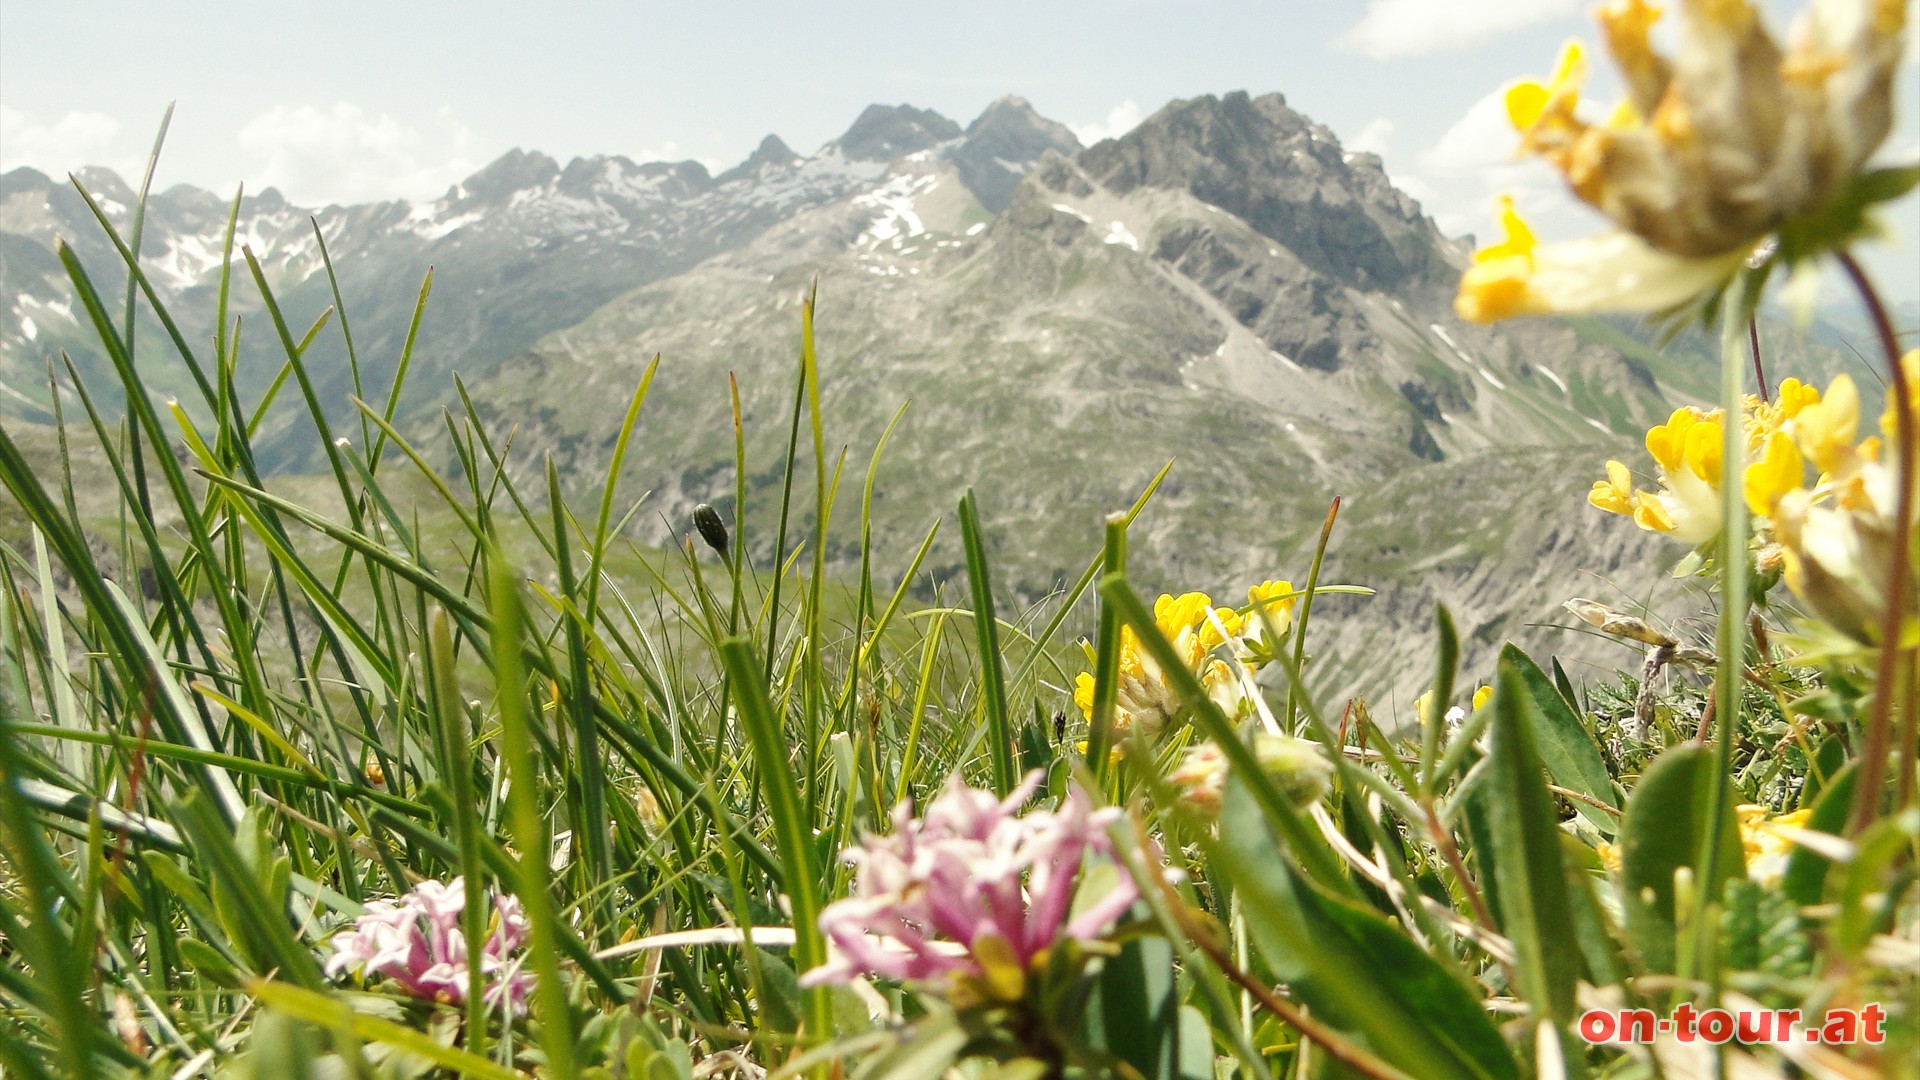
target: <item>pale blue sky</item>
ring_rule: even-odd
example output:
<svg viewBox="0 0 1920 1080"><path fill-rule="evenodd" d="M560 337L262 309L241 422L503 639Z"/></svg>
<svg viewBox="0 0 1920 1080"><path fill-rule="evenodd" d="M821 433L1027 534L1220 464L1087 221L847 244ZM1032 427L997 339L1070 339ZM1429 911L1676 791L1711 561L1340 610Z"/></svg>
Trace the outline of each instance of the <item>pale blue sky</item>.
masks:
<svg viewBox="0 0 1920 1080"><path fill-rule="evenodd" d="M256 2L143 3L126 0L0 0L0 169L25 164L56 174L89 162L136 170L166 102L179 102L158 184L186 182L220 191L273 184L298 203L429 197L512 146L542 150L557 157L614 152L641 160L694 157L720 169L743 158L766 133L777 133L803 154L838 134L867 103L907 103L933 108L964 124L994 98L1012 92L1089 136L1116 130L1174 98L1240 89L1284 92L1290 102L1355 145L1384 152L1390 173L1451 231L1488 231L1494 190L1511 189L1544 217L1543 233L1575 235L1595 226L1573 211L1545 169L1503 161L1509 138L1486 102L1511 77L1546 71L1566 36L1595 37L1580 0L1355 0L1340 2L1221 0L990 0L934 5L828 0L812 4L558 2L554 3ZM1909 198L1894 217L1903 244L1873 260L1891 294L1920 299L1920 204ZM1910 60L1902 86L1903 119L1890 145L1910 157L1920 152L1920 81ZM1798 5L1774 3L1777 25Z"/></svg>

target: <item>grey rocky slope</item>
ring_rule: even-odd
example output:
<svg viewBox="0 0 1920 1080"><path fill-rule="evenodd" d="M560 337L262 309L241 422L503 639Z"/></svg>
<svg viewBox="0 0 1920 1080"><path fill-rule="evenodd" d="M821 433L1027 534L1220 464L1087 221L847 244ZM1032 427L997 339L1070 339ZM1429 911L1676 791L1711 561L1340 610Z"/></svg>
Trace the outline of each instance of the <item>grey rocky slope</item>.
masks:
<svg viewBox="0 0 1920 1080"><path fill-rule="evenodd" d="M1167 461L1176 464L1132 538L1132 565L1144 589L1231 591L1268 576L1300 579L1329 500L1345 497L1327 576L1377 587L1379 596L1328 598L1317 617L1315 679L1330 690L1373 694L1389 717L1427 674L1432 603L1452 606L1467 645L1467 677L1485 677L1493 648L1508 639L1576 661L1631 662L1616 646L1548 627L1567 595L1643 601L1676 551L1624 522L1584 508L1584 492L1608 456L1635 458L1637 437L1680 400L1710 396L1709 361L1664 357L1612 324L1539 322L1473 328L1452 317L1450 297L1467 253L1392 185L1375 156L1345 152L1332 134L1269 94L1176 101L1123 138L1087 148L1018 99L1003 99L966 127L910 106L869 108L842 137L804 158L771 136L745 163L712 177L701 166L509 154L432 202L319 210L373 397L387 385L424 265L437 268L412 382L429 405L461 371L479 408L502 428L517 426L518 468L536 470L547 453L583 488L600 476L625 402L651 356L665 356L623 483L652 495L634 538L664 543L699 500L730 504L733 487L727 373L738 375L749 439L750 511L764 525L781 481L802 294L818 281L824 406L830 453L847 452L838 513L855 518L860 476L896 406L911 401L880 466L873 511L881 573L894 575L969 484L980 493L997 578L1012 601L1037 600L1094 554L1104 513L1127 504ZM50 242L70 235L90 269L113 265L75 196L40 176L17 172L0 179L0 300L15 317L0 326L0 410L33 416L47 352L83 343ZM226 201L177 188L152 200L144 262L177 314L211 312ZM266 191L241 203L239 228L300 331L331 302L306 214ZM252 288L235 289L236 310L249 322L242 383L257 389L279 369ZM328 403L344 412L350 380L331 332L310 357ZM928 580L957 582L962 562L950 520L928 564ZM185 390L151 329L142 330L144 372ZM81 177L122 216L134 195L107 173ZM829 556L843 569L857 558L855 530L844 526ZM440 427L424 415L411 428L429 443ZM282 463L298 468L300 440L287 438ZM755 557L772 556L760 527Z"/></svg>
<svg viewBox="0 0 1920 1080"><path fill-rule="evenodd" d="M1607 643L1538 627L1573 593L1608 593L1582 569L1625 579L1627 594L1644 590L1669 552L1627 523L1584 509L1583 494L1607 457L1621 455L1680 398L1702 392L1701 365L1664 361L1606 325L1539 322L1482 329L1455 320L1449 303L1465 253L1390 184L1376 157L1344 152L1333 135L1271 96L1228 95L1174 103L1122 139L1040 159L996 215L964 181L954 156L923 152L898 160L875 192L800 213L749 243L615 301L475 386L492 415L578 475L600 468L618 411L649 357L664 355L628 482L651 491L657 542L699 501L730 502L732 446L725 377L739 376L755 499L775 497L791 399L798 298L817 278L826 429L848 455L842 492L851 492L896 404L911 401L880 465L874 519L884 569L898 572L929 525L970 485L980 493L997 573L1017 597L1036 598L1096 550L1104 513L1126 505L1169 459L1175 468L1132 538L1133 567L1146 588L1230 590L1267 576L1304 576L1311 539L1335 493L1348 500L1329 573L1382 589L1374 599L1335 598L1322 607L1320 680L1331 689L1400 695L1425 678L1432 602L1446 599L1461 620L1471 669L1505 638L1582 657L1614 658ZM962 568L956 542L936 546L931 576L953 581Z"/></svg>

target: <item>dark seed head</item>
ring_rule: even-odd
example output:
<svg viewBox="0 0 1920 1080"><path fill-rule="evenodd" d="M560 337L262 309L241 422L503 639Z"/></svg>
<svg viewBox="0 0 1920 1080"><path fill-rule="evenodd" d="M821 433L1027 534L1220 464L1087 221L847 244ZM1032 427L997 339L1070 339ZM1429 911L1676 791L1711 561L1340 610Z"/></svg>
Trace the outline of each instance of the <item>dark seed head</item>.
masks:
<svg viewBox="0 0 1920 1080"><path fill-rule="evenodd" d="M719 513L710 504L702 503L696 506L692 515L694 525L707 544L724 559L728 556L729 544L729 533Z"/></svg>

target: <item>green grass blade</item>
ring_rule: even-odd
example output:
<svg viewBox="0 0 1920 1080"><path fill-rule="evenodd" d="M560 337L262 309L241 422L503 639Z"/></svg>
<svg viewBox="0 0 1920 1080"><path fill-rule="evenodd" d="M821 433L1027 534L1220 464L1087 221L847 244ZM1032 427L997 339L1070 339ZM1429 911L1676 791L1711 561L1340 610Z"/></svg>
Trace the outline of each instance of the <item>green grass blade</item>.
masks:
<svg viewBox="0 0 1920 1080"><path fill-rule="evenodd" d="M456 678L453 638L445 610L434 611L429 632L433 718L442 767L454 813L454 824L466 901L462 912L468 951L468 986L475 989L487 985L482 968L489 906L477 803L472 776L472 758L468 736L468 721ZM476 990L466 996L468 1048L482 1057L485 1053L487 1006L486 995Z"/></svg>
<svg viewBox="0 0 1920 1080"><path fill-rule="evenodd" d="M1316 544L1315 552L1310 566L1306 589L1301 598L1294 634L1293 671L1304 672L1306 660L1306 634L1325 554L1342 500L1337 495L1331 502ZM1290 732L1293 728L1301 696L1290 686L1285 713L1285 725Z"/></svg>
<svg viewBox="0 0 1920 1080"><path fill-rule="evenodd" d="M1095 647L1094 685L1086 759L1097 783L1103 783L1107 770L1120 673L1122 630L1120 616L1112 603L1102 600ZM1117 514L1108 517L1102 560L1104 575L1124 579L1126 563L1126 518Z"/></svg>
<svg viewBox="0 0 1920 1080"><path fill-rule="evenodd" d="M583 848L590 881L604 883L614 880L606 801L606 780L600 751L586 638L586 618L581 612L561 610L570 676L566 689L574 731L575 760L564 771L575 790L581 818L574 826L574 837ZM567 513L555 463L550 456L546 461L550 508L553 522L558 580L563 602L570 609L577 587L571 559L572 542L568 534Z"/></svg>
<svg viewBox="0 0 1920 1080"><path fill-rule="evenodd" d="M356 1010L342 998L281 983L261 980L247 984L247 992L265 1007L336 1032L346 1033L356 1040L383 1044L424 1059L463 1076L492 1080L521 1080L522 1074L471 1053L446 1045L424 1032Z"/></svg>
<svg viewBox="0 0 1920 1080"><path fill-rule="evenodd" d="M1015 785L1012 736L1009 724L1007 698L988 566L974 493L969 489L960 501L959 512L973 606L981 674L980 695L986 716L992 777L995 791L1004 799Z"/></svg>
<svg viewBox="0 0 1920 1080"><path fill-rule="evenodd" d="M541 1044L546 1053L549 1073L560 1080L570 1080L575 1075L573 1025L559 963L558 918L553 905L547 858L551 840L538 800L541 784L533 749L527 683L521 648L526 621L518 586L503 556L496 552L491 559L490 587L493 618L493 663L500 720L500 737L511 786L508 795L511 829L519 855L513 861L516 892L528 917L531 965L537 979L533 994L539 1012Z"/></svg>
<svg viewBox="0 0 1920 1080"><path fill-rule="evenodd" d="M422 283L383 411L383 419L390 425L393 421L410 368L419 329L433 281L433 269L429 268ZM367 455L369 471L377 474L386 437L384 429L376 438Z"/></svg>
<svg viewBox="0 0 1920 1080"><path fill-rule="evenodd" d="M813 863L813 832L802 808L787 751L788 743L755 665L749 641L732 637L720 645L721 658L736 688L742 721L747 730L773 822L795 934L794 958L796 971L803 973L826 962L825 948L819 925L820 903L817 892L818 873ZM809 991L811 1039L818 1042L832 1033L830 1002L825 988L816 987Z"/></svg>
<svg viewBox="0 0 1920 1080"><path fill-rule="evenodd" d="M26 907L23 921L32 928L13 942L26 956L45 984L64 1073L78 1080L89 1080L97 1074L93 1051L95 1021L84 999L89 973L87 965L75 962L64 946L72 935L64 920L58 917L56 881L61 875L56 857L20 790L23 768L20 739L13 726L18 703L6 702L0 710L0 823L5 825L0 839L15 883L10 896L0 900L10 923L16 922L16 904ZM10 630L0 626L7 637L4 660L12 660L13 647Z"/></svg>
<svg viewBox="0 0 1920 1080"><path fill-rule="evenodd" d="M1459 645L1451 614L1443 604L1436 604L1435 615L1437 644L1434 677L1427 708L1418 719L1421 726L1421 747L1419 792L1431 798L1434 771L1439 755L1440 739L1457 674Z"/></svg>

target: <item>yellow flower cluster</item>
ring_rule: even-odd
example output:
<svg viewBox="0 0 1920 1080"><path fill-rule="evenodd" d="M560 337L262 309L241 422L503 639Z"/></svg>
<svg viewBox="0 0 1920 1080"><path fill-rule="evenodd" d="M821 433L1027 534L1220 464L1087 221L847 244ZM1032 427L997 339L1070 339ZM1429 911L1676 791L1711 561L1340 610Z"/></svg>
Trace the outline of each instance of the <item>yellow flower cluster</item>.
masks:
<svg viewBox="0 0 1920 1080"><path fill-rule="evenodd" d="M1471 697L1471 709L1466 709L1456 706L1448 710L1443 719L1449 729L1457 726L1473 713L1484 707L1493 695L1492 687L1483 685L1475 689ZM1426 691L1415 699L1414 708L1417 723L1422 726L1428 723L1433 691Z"/></svg>
<svg viewBox="0 0 1920 1080"><path fill-rule="evenodd" d="M1748 875L1754 881L1769 885L1778 884L1784 876L1788 859L1793 846L1792 830L1804 829L1812 808L1803 808L1786 814L1772 815L1762 805L1744 804L1735 808Z"/></svg>
<svg viewBox="0 0 1920 1080"><path fill-rule="evenodd" d="M1790 429L1770 433L1761 458L1747 469L1745 495L1751 510L1768 518L1782 558L1786 582L1817 616L1855 641L1870 645L1877 641L1887 605L1886 588L1892 559L1899 483L1896 464L1882 460L1882 437L1860 438L1859 395L1851 379L1843 374L1835 378L1823 400L1804 409ZM1898 434L1891 404L1879 418L1879 433L1890 443ZM1906 354L1900 362L1911 380L1920 375L1920 349ZM1907 619L1918 615L1910 592Z"/></svg>
<svg viewBox="0 0 1920 1080"><path fill-rule="evenodd" d="M1597 11L1603 37L1626 87L1626 98L1598 123L1578 115L1587 59L1577 41L1568 43L1551 78L1514 84L1506 93L1507 110L1525 151L1539 155L1561 172L1576 195L1609 218L1619 231L1561 245L1539 246L1509 200L1502 201L1503 242L1480 251L1462 281L1455 305L1463 318L1485 322L1529 313L1661 309L1682 303L1730 277L1767 236L1830 205L1865 167L1892 127L1891 89L1901 54L1907 0L1817 0L1797 19L1784 49L1770 34L1751 0L1680 0L1680 49L1671 58L1654 50L1651 37L1664 12L1643 0L1610 0Z"/></svg>
<svg viewBox="0 0 1920 1080"><path fill-rule="evenodd" d="M1879 434L1861 438L1860 397L1851 377L1838 375L1824 393L1788 378L1771 404L1749 397L1742 417L1746 455L1739 474L1743 497L1767 543L1761 562L1776 557L1789 587L1819 618L1861 644L1875 644L1884 614L1897 511L1898 483L1895 463L1883 461L1882 446L1896 435L1895 411L1890 403L1879 418ZM1606 479L1594 482L1588 502L1604 511L1630 516L1643 529L1666 533L1694 547L1707 543L1720 532L1723 422L1721 412L1684 407L1647 433L1646 445L1659 471L1659 490L1637 490L1626 464L1608 460ZM1901 359L1911 383L1920 382L1920 349Z"/></svg>
<svg viewBox="0 0 1920 1080"><path fill-rule="evenodd" d="M1604 511L1629 516L1643 529L1670 534L1693 547L1705 544L1720 532L1724 429L1722 409L1708 411L1689 406L1676 410L1665 423L1649 430L1644 442L1658 469L1660 482L1658 491L1636 490L1629 467L1615 459L1606 462L1607 479L1594 482L1588 502ZM1818 389L1790 378L1782 382L1772 403L1749 395L1743 408L1742 423L1747 457L1742 474L1748 501L1758 515L1769 513L1755 502L1756 491L1768 490L1782 478L1781 446L1792 448L1794 435L1809 407L1817 407L1822 399ZM1792 480L1800 479L1796 460Z"/></svg>
<svg viewBox="0 0 1920 1080"><path fill-rule="evenodd" d="M1171 644L1187 670L1198 677L1208 694L1232 718L1251 710L1248 690L1251 672L1270 658L1278 643L1268 637L1286 633L1299 595L1289 581L1275 580L1250 588L1246 609L1214 605L1210 596L1199 592L1160 596L1153 607L1157 629ZM1157 662L1142 647L1134 632L1123 628L1113 733L1118 747L1136 730L1151 739L1182 711L1182 703ZM1074 699L1086 718L1092 718L1095 676L1083 671L1076 680Z"/></svg>
<svg viewBox="0 0 1920 1080"><path fill-rule="evenodd" d="M1743 804L1735 810L1748 878L1763 885L1776 886L1783 878L1794 841L1795 830L1804 830L1812 811L1806 808L1783 814L1770 814L1763 805ZM1603 866L1610 872L1619 872L1622 863L1619 845L1601 842L1595 850Z"/></svg>

